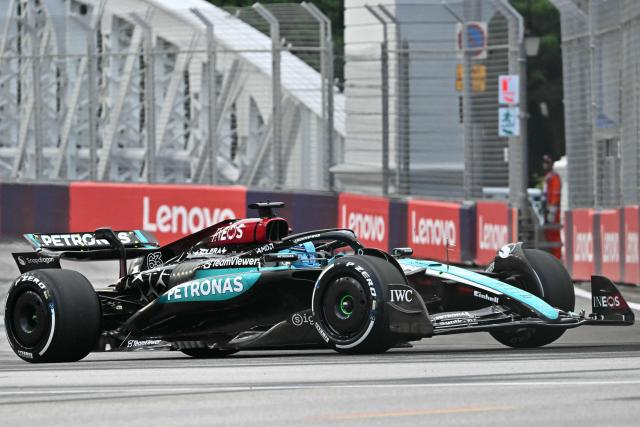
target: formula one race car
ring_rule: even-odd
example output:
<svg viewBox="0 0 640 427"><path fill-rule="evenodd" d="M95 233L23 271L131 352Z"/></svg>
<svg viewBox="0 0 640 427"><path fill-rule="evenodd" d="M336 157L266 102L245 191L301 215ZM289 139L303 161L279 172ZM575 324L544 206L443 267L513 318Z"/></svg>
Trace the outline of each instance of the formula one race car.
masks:
<svg viewBox="0 0 640 427"><path fill-rule="evenodd" d="M567 329L587 324L610 325L629 325L634 323L634 314L612 282L601 276L592 277L593 314L574 313L574 287L564 267L548 253L523 248L521 243L509 244L500 250L487 272L477 272L438 262L412 259L410 248L393 249L393 254L363 246L350 229L328 229L289 235L289 224L272 211L283 203L260 203L249 206L259 211L259 218L223 221L162 247L145 231L113 231L107 227L88 233L25 235L36 252L13 254L21 274L13 283L6 299L5 324L9 342L17 355L28 362L63 362L80 360L92 351L174 349L195 357L219 357L242 350L329 348L345 353L377 353L422 338L455 333L487 331L500 342L510 347L537 347L556 341ZM108 288L96 290L81 273L60 268L60 260L120 260L120 279Z"/></svg>

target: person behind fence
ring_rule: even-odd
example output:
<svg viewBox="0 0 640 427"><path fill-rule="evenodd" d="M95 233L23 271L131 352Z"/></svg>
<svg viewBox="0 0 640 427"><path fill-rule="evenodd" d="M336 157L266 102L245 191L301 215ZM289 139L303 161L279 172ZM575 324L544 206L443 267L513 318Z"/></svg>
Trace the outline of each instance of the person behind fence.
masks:
<svg viewBox="0 0 640 427"><path fill-rule="evenodd" d="M554 162L552 158L548 155L543 155L544 185L543 189L544 205L544 222L546 226L560 225L560 214L561 192L562 183L560 177L553 168ZM561 238L560 227L545 229L545 240L549 243L556 244L548 249L553 255L560 259L561 257Z"/></svg>

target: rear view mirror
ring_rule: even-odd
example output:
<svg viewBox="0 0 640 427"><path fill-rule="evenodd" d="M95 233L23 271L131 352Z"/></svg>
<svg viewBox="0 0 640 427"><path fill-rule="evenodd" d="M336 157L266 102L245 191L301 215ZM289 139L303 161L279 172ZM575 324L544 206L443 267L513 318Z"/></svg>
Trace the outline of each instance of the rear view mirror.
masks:
<svg viewBox="0 0 640 427"><path fill-rule="evenodd" d="M413 253L413 249L408 247L404 247L400 248L393 248L392 251L392 255L399 258L404 257L411 256Z"/></svg>
<svg viewBox="0 0 640 427"><path fill-rule="evenodd" d="M265 262L294 262L298 261L298 255L293 253L272 253L268 254L264 254L263 258Z"/></svg>

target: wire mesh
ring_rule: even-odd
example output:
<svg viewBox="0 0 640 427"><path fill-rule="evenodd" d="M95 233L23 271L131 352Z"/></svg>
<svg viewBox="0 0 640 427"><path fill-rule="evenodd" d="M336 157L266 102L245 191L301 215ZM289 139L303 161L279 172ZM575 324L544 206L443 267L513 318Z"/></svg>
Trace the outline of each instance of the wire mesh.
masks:
<svg viewBox="0 0 640 427"><path fill-rule="evenodd" d="M383 162L385 133L389 134L389 192L398 195L416 195L442 199L477 199L496 194L495 188L519 188L523 182L519 173L509 173L511 167L520 170L522 143L520 136L506 137L499 135L498 110L498 82L501 75L520 74L518 26L517 18L503 2L480 2L459 0L408 2L367 6L356 1L346 3L345 91L347 100L347 134L345 154L345 168L341 171L344 185L375 192L384 187L384 168L379 167ZM466 46L461 40L465 25L476 32L468 38L472 45L479 38L480 47ZM384 121L387 110L390 120ZM515 122L521 119L516 113Z"/></svg>
<svg viewBox="0 0 640 427"><path fill-rule="evenodd" d="M109 2L102 0L71 0L69 4L23 0L10 0L7 8L0 13L0 176L4 179L71 180L91 179L116 181L237 184L269 188L330 189L331 141L344 137L344 115L338 110L334 127L331 59L331 35L318 10L301 4L276 5L268 7L280 28L281 37L272 37L272 26L252 8L235 11L238 18L205 2L186 2L202 7L196 11L182 5L168 8L165 0ZM339 98L335 103L341 111L343 103Z"/></svg>
<svg viewBox="0 0 640 427"><path fill-rule="evenodd" d="M629 0L552 0L561 12L561 19L566 139L568 175L569 207L615 207L625 204L637 204L639 200L638 153L639 135L638 118L640 113L638 73L639 69L640 27L640 2Z"/></svg>

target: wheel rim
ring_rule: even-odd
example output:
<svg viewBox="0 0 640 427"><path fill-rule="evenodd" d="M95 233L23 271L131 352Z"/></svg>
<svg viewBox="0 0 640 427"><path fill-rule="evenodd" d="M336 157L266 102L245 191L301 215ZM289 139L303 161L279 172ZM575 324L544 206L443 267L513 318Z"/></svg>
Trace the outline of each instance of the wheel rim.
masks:
<svg viewBox="0 0 640 427"><path fill-rule="evenodd" d="M329 283L322 299L322 313L329 332L343 339L348 339L358 335L363 330L368 318L368 306L369 300L367 291L360 282L351 277L340 277Z"/></svg>
<svg viewBox="0 0 640 427"><path fill-rule="evenodd" d="M13 309L13 313L10 326L14 336L21 345L28 348L36 346L41 341L43 336L46 331L48 323L48 317L45 303L40 295L32 291L26 291L17 298Z"/></svg>

